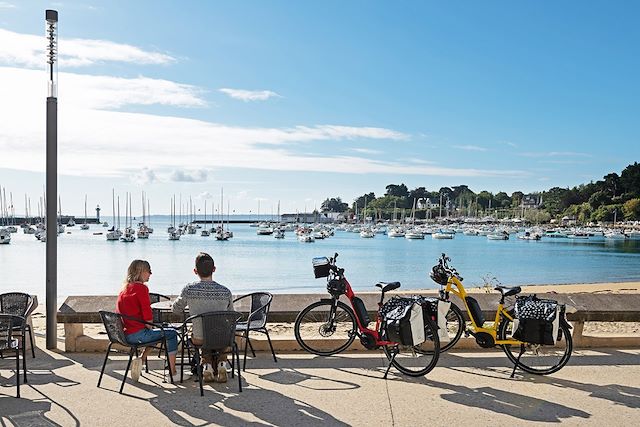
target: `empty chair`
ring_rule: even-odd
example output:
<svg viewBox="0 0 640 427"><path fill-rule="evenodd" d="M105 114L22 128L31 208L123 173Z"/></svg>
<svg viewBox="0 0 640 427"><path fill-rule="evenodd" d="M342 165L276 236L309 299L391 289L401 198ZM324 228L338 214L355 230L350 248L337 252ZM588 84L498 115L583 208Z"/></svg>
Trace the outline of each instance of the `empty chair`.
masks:
<svg viewBox="0 0 640 427"><path fill-rule="evenodd" d="M13 331L21 331L22 335L21 336L22 346L24 346L26 342L26 332L30 333L29 334L32 356L35 359L35 354L32 329L26 320L27 317L30 313L33 306L33 298L29 294L18 292L12 292L8 293L0 294L0 313L17 316L14 320Z"/></svg>
<svg viewBox="0 0 640 427"><path fill-rule="evenodd" d="M170 299L169 297L161 294L149 292L150 302L152 304L162 301L169 301ZM162 311L160 310L152 309L153 315L153 323L162 324L163 320Z"/></svg>
<svg viewBox="0 0 640 427"><path fill-rule="evenodd" d="M104 311L99 311L101 317L110 342L107 350L97 386L100 387L101 382L109 355L113 344L118 344L130 348L128 363L124 374L122 383L120 387L119 393L122 393L127 376L134 354L136 354L139 348L159 343L162 343L165 350L165 354L168 364L168 359L169 355L167 349L165 333L157 341L141 344L131 344L127 342L126 336L123 325L122 319L125 318L147 325L159 327L152 323L126 316L116 313ZM173 384L173 376L170 368L169 370L170 380Z"/></svg>
<svg viewBox="0 0 640 427"><path fill-rule="evenodd" d="M246 370L247 350L250 346L253 357L256 357L255 352L250 342L249 333L253 331L265 334L267 337L274 361L277 363L277 361L267 328L266 327L271 302L273 298L272 294L265 292L256 292L234 299L234 306L239 305L243 300L250 299L250 309L247 317L236 325L236 331L241 332L244 342L243 370Z"/></svg>
<svg viewBox="0 0 640 427"><path fill-rule="evenodd" d="M201 344L194 344L191 338L187 340L188 345L195 349L194 356L195 354L196 372L199 383L201 396L204 396L203 387L203 371L201 360L204 352L211 352L214 357L222 354L231 348L232 362L232 377L234 377L234 366L237 370L239 392L242 392L239 356L238 348L235 339L236 324L243 314L233 311L215 311L192 316L185 320L185 325L197 318L201 320L203 333L203 339Z"/></svg>
<svg viewBox="0 0 640 427"><path fill-rule="evenodd" d="M0 352L13 352L16 360L16 386L17 390L16 397L20 398L20 351L18 341L14 336L16 329L14 325L18 324L22 325L21 328L23 329L26 322L19 316L7 314L0 314ZM22 346L22 356L23 364L24 382L27 383L27 376L25 350L24 346ZM24 331L22 330L17 331L23 336Z"/></svg>

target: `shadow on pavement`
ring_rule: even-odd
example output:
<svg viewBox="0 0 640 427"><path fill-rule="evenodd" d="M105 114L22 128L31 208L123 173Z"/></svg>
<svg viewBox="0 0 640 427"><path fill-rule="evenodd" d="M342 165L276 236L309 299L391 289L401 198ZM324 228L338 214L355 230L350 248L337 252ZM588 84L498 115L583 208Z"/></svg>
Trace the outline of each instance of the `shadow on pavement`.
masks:
<svg viewBox="0 0 640 427"><path fill-rule="evenodd" d="M457 403L466 407L475 407L501 414L509 415L522 420L548 422L559 422L567 418L577 417L586 419L590 417L589 413L559 404L540 399L490 387L473 388L440 382L427 379L425 383L430 386L443 390L449 390L455 393L442 393L441 398L450 402Z"/></svg>

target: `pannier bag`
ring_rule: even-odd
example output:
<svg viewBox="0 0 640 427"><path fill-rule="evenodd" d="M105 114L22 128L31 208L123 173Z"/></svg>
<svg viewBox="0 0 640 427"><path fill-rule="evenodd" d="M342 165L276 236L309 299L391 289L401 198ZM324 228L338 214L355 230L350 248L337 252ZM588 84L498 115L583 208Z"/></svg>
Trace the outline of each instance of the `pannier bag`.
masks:
<svg viewBox="0 0 640 427"><path fill-rule="evenodd" d="M386 324L386 334L389 341L397 342L403 345L414 346L421 344L425 341L423 309L420 304L415 303L413 299L395 297L386 303L381 310L381 313L384 317Z"/></svg>
<svg viewBox="0 0 640 427"><path fill-rule="evenodd" d="M444 301L436 297L429 297L419 296L415 297L415 301L423 307L423 316L432 319L437 326L439 339L441 343L451 341L448 333L446 316L451 306L451 301Z"/></svg>
<svg viewBox="0 0 640 427"><path fill-rule="evenodd" d="M316 257L312 259L315 278L321 278L329 276L330 268L330 263L328 258L324 257Z"/></svg>
<svg viewBox="0 0 640 427"><path fill-rule="evenodd" d="M516 297L515 309L514 310L515 316L513 328L513 338L524 342L536 344L555 345L555 339L558 335L560 311L557 301L540 299L533 295L529 296Z"/></svg>

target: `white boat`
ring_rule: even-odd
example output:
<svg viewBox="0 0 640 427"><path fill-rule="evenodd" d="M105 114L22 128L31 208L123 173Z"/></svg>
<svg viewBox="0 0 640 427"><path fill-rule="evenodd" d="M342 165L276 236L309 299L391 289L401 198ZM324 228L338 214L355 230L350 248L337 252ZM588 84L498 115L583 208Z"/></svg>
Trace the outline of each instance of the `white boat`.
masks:
<svg viewBox="0 0 640 427"><path fill-rule="evenodd" d="M136 238L135 234L132 229L126 229L125 233L121 236L120 241L128 243L134 242Z"/></svg>
<svg viewBox="0 0 640 427"><path fill-rule="evenodd" d="M403 229L399 227L394 227L387 232L387 236L391 238L404 237L405 237L405 233Z"/></svg>
<svg viewBox="0 0 640 427"><path fill-rule="evenodd" d="M623 240L627 239L627 237L624 233L616 231L612 231L610 232L606 232L603 237L607 240Z"/></svg>
<svg viewBox="0 0 640 427"><path fill-rule="evenodd" d="M567 234L559 231L557 230L549 230L551 231L546 231L543 236L543 237L548 238L567 238Z"/></svg>
<svg viewBox="0 0 640 427"><path fill-rule="evenodd" d="M524 235L520 235L519 234L518 239L523 240L528 240L537 241L541 239L541 238L540 234L528 232L528 231L523 234Z"/></svg>
<svg viewBox="0 0 640 427"><path fill-rule="evenodd" d="M479 231L475 229L467 229L463 231L463 234L466 236L477 236L479 235Z"/></svg>
<svg viewBox="0 0 640 427"><path fill-rule="evenodd" d="M109 227L109 225L107 221L106 221L102 223L102 227Z"/></svg>
<svg viewBox="0 0 640 427"><path fill-rule="evenodd" d="M367 227L368 228L362 228L359 234L361 238L373 238L375 237L375 233L372 229Z"/></svg>
<svg viewBox="0 0 640 427"><path fill-rule="evenodd" d="M85 195L85 203L84 207L85 213L84 223L81 225L80 229L83 230L87 230L89 229L89 225L87 223L87 195Z"/></svg>
<svg viewBox="0 0 640 427"><path fill-rule="evenodd" d="M432 239L443 240L449 239L453 239L455 235L455 234L439 231L437 232L432 234Z"/></svg>
<svg viewBox="0 0 640 427"><path fill-rule="evenodd" d="M180 238L181 234L176 230L174 228L174 231L170 232L168 236L168 240L172 240L175 241L180 240Z"/></svg>
<svg viewBox="0 0 640 427"><path fill-rule="evenodd" d="M567 234L567 238L569 239L580 240L585 240L589 238L589 236L587 233L581 232L575 232Z"/></svg>
<svg viewBox="0 0 640 427"><path fill-rule="evenodd" d="M416 240L422 240L424 239L424 235L422 231L415 229L411 229L406 231L404 235L405 239Z"/></svg>
<svg viewBox="0 0 640 427"><path fill-rule="evenodd" d="M267 224L263 224L265 223L261 224L260 225L256 231L256 234L259 235L269 235L273 234L274 231L272 227Z"/></svg>
<svg viewBox="0 0 640 427"><path fill-rule="evenodd" d="M3 228L1 229L0 230L0 244L9 244L11 240L11 233L5 229Z"/></svg>
<svg viewBox="0 0 640 427"><path fill-rule="evenodd" d="M67 223L66 226L69 227L74 227L76 224L74 220L72 219L74 218L70 218Z"/></svg>
<svg viewBox="0 0 640 427"><path fill-rule="evenodd" d="M122 235L122 231L118 229L115 229L115 227L112 227L107 233L105 238L109 241L121 240L120 239Z"/></svg>
<svg viewBox="0 0 640 427"><path fill-rule="evenodd" d="M4 229L8 232L11 233L17 233L17 228L14 226L8 226Z"/></svg>
<svg viewBox="0 0 640 427"><path fill-rule="evenodd" d="M628 239L635 240L640 240L640 231L628 231L624 233L626 235Z"/></svg>
<svg viewBox="0 0 640 427"><path fill-rule="evenodd" d="M301 242L308 243L315 242L315 239L311 234L306 233L298 235L298 240Z"/></svg>
<svg viewBox="0 0 640 427"><path fill-rule="evenodd" d="M137 237L140 239L148 239L150 234L147 226L143 224L141 225L140 225L138 230L137 233Z"/></svg>
<svg viewBox="0 0 640 427"><path fill-rule="evenodd" d="M487 235L487 239L490 240L509 240L509 235L507 231L504 231L500 232L495 232Z"/></svg>
<svg viewBox="0 0 640 427"><path fill-rule="evenodd" d="M285 237L285 232L284 230L280 228L276 228L273 234L274 238L279 239L284 239Z"/></svg>
<svg viewBox="0 0 640 427"><path fill-rule="evenodd" d="M61 224L59 224L57 225L58 229L57 230L58 234L63 234L65 231L65 226Z"/></svg>

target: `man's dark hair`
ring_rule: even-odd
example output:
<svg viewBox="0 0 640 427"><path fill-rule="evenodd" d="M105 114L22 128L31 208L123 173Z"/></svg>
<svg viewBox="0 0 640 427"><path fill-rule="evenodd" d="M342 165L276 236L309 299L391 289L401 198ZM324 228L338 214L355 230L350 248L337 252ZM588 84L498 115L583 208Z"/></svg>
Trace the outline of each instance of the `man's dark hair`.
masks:
<svg viewBox="0 0 640 427"><path fill-rule="evenodd" d="M195 263L196 268L197 272L200 277L208 277L212 275L214 268L214 261L210 255L206 253L202 252L196 256Z"/></svg>

